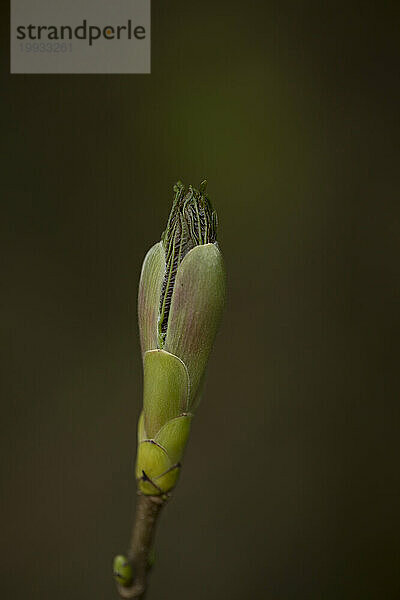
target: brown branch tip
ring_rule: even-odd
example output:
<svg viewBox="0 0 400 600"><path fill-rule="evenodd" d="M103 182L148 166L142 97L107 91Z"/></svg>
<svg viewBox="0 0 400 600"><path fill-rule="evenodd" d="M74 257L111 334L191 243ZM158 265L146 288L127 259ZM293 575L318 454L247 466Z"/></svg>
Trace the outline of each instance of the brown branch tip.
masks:
<svg viewBox="0 0 400 600"><path fill-rule="evenodd" d="M168 496L149 496L138 493L135 518L129 547L127 555L127 566L132 568L132 579L127 586L118 582L118 575L115 573L117 581L117 589L121 598L126 599L130 599L143 600L147 589L148 575L152 565L153 543L157 520L161 510L168 500Z"/></svg>

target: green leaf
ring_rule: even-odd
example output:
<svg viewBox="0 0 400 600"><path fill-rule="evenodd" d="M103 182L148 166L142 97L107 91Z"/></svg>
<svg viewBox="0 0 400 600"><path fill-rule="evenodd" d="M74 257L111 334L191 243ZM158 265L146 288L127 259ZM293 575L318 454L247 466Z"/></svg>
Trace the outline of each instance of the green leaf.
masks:
<svg viewBox="0 0 400 600"><path fill-rule="evenodd" d="M136 477L139 482L139 487L142 493L149 495L158 495L162 493L167 493L176 484L180 469L174 467L165 451L153 441L145 441L139 444L136 466Z"/></svg>
<svg viewBox="0 0 400 600"><path fill-rule="evenodd" d="M185 364L189 373L190 389L190 396L188 410L192 409L208 359L220 320L224 303L225 291L225 275L222 257L218 247L213 243L194 247L185 257L178 268L172 297L165 343L165 350L179 357Z"/></svg>
<svg viewBox="0 0 400 600"><path fill-rule="evenodd" d="M180 359L163 350L153 350L146 353L144 357L144 392L143 397L144 423L146 434L153 439L163 425L169 420L180 415L187 410L187 406L189 390L189 382L186 367Z"/></svg>
<svg viewBox="0 0 400 600"><path fill-rule="evenodd" d="M144 418L143 409L139 417L138 424L138 442L145 441L143 440L148 439L147 433L146 433L144 425Z"/></svg>
<svg viewBox="0 0 400 600"><path fill-rule="evenodd" d="M178 463L182 458L189 434L190 430L192 415L184 415L170 420L163 426L155 437L155 441L166 450L172 464Z"/></svg>
<svg viewBox="0 0 400 600"><path fill-rule="evenodd" d="M158 324L160 301L162 287L165 271L165 254L161 241L152 247L147 254L143 263L139 286L138 299L138 317L142 354L149 350L158 348Z"/></svg>

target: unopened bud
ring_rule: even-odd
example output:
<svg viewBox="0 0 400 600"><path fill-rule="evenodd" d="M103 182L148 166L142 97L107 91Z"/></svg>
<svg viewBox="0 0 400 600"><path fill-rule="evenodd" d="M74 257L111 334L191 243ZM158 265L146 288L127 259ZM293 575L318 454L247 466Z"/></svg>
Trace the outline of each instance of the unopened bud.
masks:
<svg viewBox="0 0 400 600"><path fill-rule="evenodd" d="M174 187L175 197L167 225L161 241L151 248L145 258L140 279L138 301L139 324L144 370L144 393L143 410L138 427L138 449L136 473L142 493L155 495L168 492L176 482L194 411L198 404L205 369L222 313L225 293L225 276L222 257L216 242L217 230L217 217L205 192L206 182L201 182L199 191L191 186L187 190L179 181Z"/></svg>

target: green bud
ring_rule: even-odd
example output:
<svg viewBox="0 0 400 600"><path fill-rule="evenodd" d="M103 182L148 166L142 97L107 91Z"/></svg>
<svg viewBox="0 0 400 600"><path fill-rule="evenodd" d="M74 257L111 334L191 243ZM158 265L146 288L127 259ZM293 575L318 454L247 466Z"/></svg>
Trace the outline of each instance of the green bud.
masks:
<svg viewBox="0 0 400 600"><path fill-rule="evenodd" d="M123 586L128 586L132 583L133 577L133 570L126 557L122 555L119 555L114 558L113 567L113 571L114 577L117 583Z"/></svg>
<svg viewBox="0 0 400 600"><path fill-rule="evenodd" d="M216 242L217 226L217 217L205 192L206 182L201 182L199 191L191 186L186 189L179 181L174 187L175 196L166 229L160 242L154 245L145 257L140 280L138 300L139 326L144 369L144 390L143 411L138 422L138 448L136 472L140 490L145 494L165 494L176 484L193 414L198 404L205 369L222 313L225 293L225 276L222 257Z"/></svg>

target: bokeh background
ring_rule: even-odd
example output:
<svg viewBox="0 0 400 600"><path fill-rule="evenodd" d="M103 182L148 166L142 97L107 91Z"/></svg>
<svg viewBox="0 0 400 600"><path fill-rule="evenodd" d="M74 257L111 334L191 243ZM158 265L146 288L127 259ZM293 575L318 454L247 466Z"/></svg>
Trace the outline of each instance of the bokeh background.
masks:
<svg viewBox="0 0 400 600"><path fill-rule="evenodd" d="M399 599L399 462L398 361L399 221L398 138L399 104L398 55L399 4L394 2L187 2L172 0L152 6L152 75L140 76L9 76L8 14L5 2L1 7L2 229L1 321L2 325L1 504L1 598L25 599L116 599L111 572L112 556L127 547L133 514L136 422L141 407L142 379L136 312L137 285L144 253L161 236L169 211L175 180L198 184L204 176L220 219L220 239L228 274L227 306L210 364L204 398L194 425L179 486L163 514L157 534L157 561L147 599Z"/></svg>

